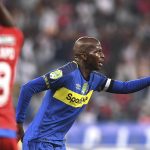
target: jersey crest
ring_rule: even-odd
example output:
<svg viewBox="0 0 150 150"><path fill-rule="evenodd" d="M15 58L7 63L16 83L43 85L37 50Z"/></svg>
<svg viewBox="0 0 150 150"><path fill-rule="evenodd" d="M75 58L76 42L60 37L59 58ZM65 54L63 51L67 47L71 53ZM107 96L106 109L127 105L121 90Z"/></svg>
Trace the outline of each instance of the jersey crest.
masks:
<svg viewBox="0 0 150 150"><path fill-rule="evenodd" d="M89 86L88 83L84 83L82 89L81 93L84 94L88 91Z"/></svg>

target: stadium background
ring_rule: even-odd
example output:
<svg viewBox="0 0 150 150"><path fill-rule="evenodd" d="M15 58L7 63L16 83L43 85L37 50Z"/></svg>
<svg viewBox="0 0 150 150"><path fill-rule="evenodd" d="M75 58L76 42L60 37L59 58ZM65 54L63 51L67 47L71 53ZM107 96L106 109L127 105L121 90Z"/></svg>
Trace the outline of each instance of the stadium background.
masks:
<svg viewBox="0 0 150 150"><path fill-rule="evenodd" d="M21 28L25 36L25 40L23 49L19 63L17 68L15 88L14 89L14 95L15 105L16 105L21 84L25 83L29 80L44 74L50 70L64 64L72 59L72 47L74 42L78 37L86 35L97 37L101 41L105 56L105 63L102 72L111 78L121 80L130 80L144 76L150 76L150 0L12 0L3 0L11 12L17 25ZM68 148L68 150L82 150L86 149L91 150L105 149L134 150L150 150L150 87L134 94L126 95L120 95L104 93L104 92L94 94L87 108L80 116L67 135L67 145L73 148ZM41 93L33 97L29 107L25 124L24 128L26 128L36 112L41 102L41 98L44 93Z"/></svg>

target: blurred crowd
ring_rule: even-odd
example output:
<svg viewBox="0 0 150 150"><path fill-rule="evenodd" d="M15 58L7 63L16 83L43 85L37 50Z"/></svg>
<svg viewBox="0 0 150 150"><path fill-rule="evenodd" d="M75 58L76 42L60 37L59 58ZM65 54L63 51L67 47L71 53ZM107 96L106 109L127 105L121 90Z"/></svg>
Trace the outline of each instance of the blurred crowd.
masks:
<svg viewBox="0 0 150 150"><path fill-rule="evenodd" d="M14 91L14 97L16 104L17 102L18 96L21 84L22 84L32 79L44 74L57 67L64 64L72 59L72 49L74 41L79 37L85 35L97 37L101 42L105 56L105 63L102 72L110 78L126 81L146 76L150 76L150 0L12 0L14 1L4 0L5 3L11 12L17 24L22 30L25 36L24 46L18 66L16 77L16 83ZM121 94L122 95L111 94L103 92L94 94L86 110L81 115L78 120L87 123L93 121L127 121L150 122L150 88L148 88L136 93L127 95ZM27 122L30 121L37 110L41 102L41 96L45 93L41 93L33 97L28 112Z"/></svg>

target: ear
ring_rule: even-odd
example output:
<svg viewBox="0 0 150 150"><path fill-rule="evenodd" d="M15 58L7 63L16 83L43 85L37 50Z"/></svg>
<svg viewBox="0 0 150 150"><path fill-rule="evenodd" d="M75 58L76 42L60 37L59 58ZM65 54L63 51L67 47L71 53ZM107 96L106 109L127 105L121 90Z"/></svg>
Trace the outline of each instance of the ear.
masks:
<svg viewBox="0 0 150 150"><path fill-rule="evenodd" d="M85 61L87 60L87 55L85 53L81 53L80 56L81 59Z"/></svg>

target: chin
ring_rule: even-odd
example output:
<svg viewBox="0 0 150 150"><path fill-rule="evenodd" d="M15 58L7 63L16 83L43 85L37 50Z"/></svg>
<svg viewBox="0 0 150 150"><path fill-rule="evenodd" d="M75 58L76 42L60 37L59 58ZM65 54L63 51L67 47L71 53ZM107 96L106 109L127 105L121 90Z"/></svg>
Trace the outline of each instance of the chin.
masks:
<svg viewBox="0 0 150 150"><path fill-rule="evenodd" d="M102 66L100 66L99 65L98 70L101 70L102 68Z"/></svg>
<svg viewBox="0 0 150 150"><path fill-rule="evenodd" d="M92 70L98 71L101 70L102 66L96 65L95 66L91 66Z"/></svg>
<svg viewBox="0 0 150 150"><path fill-rule="evenodd" d="M94 70L99 71L101 70L101 66L100 68L99 66L94 69Z"/></svg>

